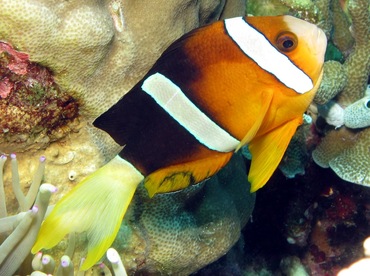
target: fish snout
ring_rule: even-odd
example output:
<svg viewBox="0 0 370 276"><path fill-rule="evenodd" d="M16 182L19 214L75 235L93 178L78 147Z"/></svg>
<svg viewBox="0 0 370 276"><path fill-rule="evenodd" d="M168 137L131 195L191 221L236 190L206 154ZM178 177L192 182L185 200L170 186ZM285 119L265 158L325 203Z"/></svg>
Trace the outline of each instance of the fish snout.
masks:
<svg viewBox="0 0 370 276"><path fill-rule="evenodd" d="M311 37L312 37L312 45L315 46L311 48L314 49L315 53L316 56L319 62L323 63L324 61L325 54L327 45L327 39L325 34L323 30L318 27L314 28L313 27L313 32L314 32Z"/></svg>

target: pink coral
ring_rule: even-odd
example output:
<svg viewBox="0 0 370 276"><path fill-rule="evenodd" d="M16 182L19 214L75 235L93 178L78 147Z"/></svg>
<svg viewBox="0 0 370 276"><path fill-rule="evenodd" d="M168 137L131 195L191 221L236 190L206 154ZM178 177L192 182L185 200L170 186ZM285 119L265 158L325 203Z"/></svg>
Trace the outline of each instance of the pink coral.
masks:
<svg viewBox="0 0 370 276"><path fill-rule="evenodd" d="M27 69L28 65L29 55L25 53L17 51L12 47L8 44L4 42L0 42L0 54L4 52L5 52L11 57L7 66L7 68L13 72L14 73L20 75L24 75L27 73Z"/></svg>
<svg viewBox="0 0 370 276"><path fill-rule="evenodd" d="M0 82L0 96L1 98L5 98L8 97L8 96L12 90L14 86L14 84L8 80L10 79L6 77L4 77Z"/></svg>

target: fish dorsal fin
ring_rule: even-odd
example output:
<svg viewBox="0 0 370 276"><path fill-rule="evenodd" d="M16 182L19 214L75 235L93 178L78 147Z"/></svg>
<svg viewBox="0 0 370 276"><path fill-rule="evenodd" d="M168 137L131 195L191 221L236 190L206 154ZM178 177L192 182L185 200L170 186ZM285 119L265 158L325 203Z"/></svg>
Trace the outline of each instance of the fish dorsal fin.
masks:
<svg viewBox="0 0 370 276"><path fill-rule="evenodd" d="M189 186L189 185L198 183L212 176L220 170L230 159L232 155L232 151L228 153L218 153L217 155L209 157L175 165L160 169L150 174L145 180L145 185L150 197L154 196L157 193L161 193L172 192L183 189Z"/></svg>
<svg viewBox="0 0 370 276"><path fill-rule="evenodd" d="M248 177L248 180L251 184L251 192L254 192L263 186L264 186L275 170L280 162L289 143L297 128L301 124L302 118L297 118L274 129L268 133L259 137L253 139L249 144L249 149L252 155L252 161Z"/></svg>
<svg viewBox="0 0 370 276"><path fill-rule="evenodd" d="M241 141L235 150L236 151L237 151L242 147L250 142L254 137L262 124L262 123L269 108L273 97L273 92L269 91L268 92L264 92L261 98L263 99L262 107L261 108L258 115L256 116L256 120L253 125Z"/></svg>

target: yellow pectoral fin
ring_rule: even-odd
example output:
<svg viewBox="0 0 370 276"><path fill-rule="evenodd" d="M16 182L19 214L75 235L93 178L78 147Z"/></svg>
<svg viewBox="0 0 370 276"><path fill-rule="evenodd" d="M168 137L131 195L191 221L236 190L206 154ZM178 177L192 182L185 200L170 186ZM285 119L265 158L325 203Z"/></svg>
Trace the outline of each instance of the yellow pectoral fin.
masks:
<svg viewBox="0 0 370 276"><path fill-rule="evenodd" d="M256 117L256 120L253 125L241 141L237 147L235 151L237 151L242 147L250 142L256 134L259 129L261 125L270 106L273 97L273 93L268 91L264 93L263 94L261 98L263 101L263 103L259 112Z"/></svg>
<svg viewBox="0 0 370 276"><path fill-rule="evenodd" d="M156 171L150 174L145 180L145 186L148 191L150 197L154 196L157 193L163 193L176 191L187 187L192 184L198 183L215 174L230 160L232 153L217 153L213 156L186 163L170 166Z"/></svg>
<svg viewBox="0 0 370 276"><path fill-rule="evenodd" d="M252 161L248 177L248 180L251 184L251 192L254 192L265 185L277 167L283 156L288 145L298 126L302 121L299 119L295 119L273 130L266 134L252 140L249 145L249 149L252 155Z"/></svg>
<svg viewBox="0 0 370 276"><path fill-rule="evenodd" d="M79 183L75 188L58 202L50 214L43 223L35 244L32 249L32 253L37 252L43 248L49 249L55 246L63 239L65 235L71 232L81 232L86 231L88 240L88 251L86 259L80 269L86 270L95 264L104 254L113 242L119 229L121 222L138 185L142 181L143 177L131 164L117 156L117 157Z"/></svg>

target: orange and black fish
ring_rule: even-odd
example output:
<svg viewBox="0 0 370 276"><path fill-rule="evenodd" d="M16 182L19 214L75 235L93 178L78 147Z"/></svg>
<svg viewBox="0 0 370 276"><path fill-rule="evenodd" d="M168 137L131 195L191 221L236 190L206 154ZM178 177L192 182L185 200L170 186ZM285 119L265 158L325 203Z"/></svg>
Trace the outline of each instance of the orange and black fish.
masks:
<svg viewBox="0 0 370 276"><path fill-rule="evenodd" d="M322 31L314 25L290 16L271 17L242 17L227 19L190 32L169 47L140 82L115 105L95 120L94 125L110 134L116 142L124 147L117 157L85 179L58 203L43 225L33 251L53 247L69 232L87 232L88 242L88 255L81 269L87 269L99 260L114 240L125 212L139 183L143 180L150 196L181 189L211 177L227 163L235 151L247 143L253 157L248 179L251 183L253 192L265 185L279 163L297 127L302 121L302 115L312 100L321 80L326 44L326 38Z"/></svg>

